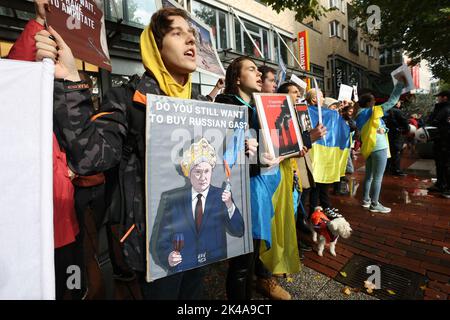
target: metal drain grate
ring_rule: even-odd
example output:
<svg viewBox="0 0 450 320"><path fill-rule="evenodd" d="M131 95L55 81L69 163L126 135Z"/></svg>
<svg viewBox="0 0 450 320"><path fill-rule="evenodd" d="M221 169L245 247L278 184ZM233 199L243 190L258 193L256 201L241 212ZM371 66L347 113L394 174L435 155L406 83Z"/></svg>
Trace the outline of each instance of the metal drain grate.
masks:
<svg viewBox="0 0 450 320"><path fill-rule="evenodd" d="M374 265L379 266L380 270L381 289L373 291L373 295L378 298L384 300L419 300L423 299L423 291L420 287L427 283L427 278L420 274L416 273L391 265L382 263L362 256L354 255L343 268L341 271L347 273L345 278L340 272L334 279L352 288L359 288L365 292L364 283L373 273L367 273L367 267ZM389 290L395 294L388 293Z"/></svg>

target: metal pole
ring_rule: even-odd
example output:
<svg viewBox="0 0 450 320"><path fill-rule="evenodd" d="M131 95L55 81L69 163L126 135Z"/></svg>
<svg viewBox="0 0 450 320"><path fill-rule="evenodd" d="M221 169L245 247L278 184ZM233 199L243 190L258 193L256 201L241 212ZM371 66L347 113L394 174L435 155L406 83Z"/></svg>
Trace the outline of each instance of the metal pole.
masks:
<svg viewBox="0 0 450 320"><path fill-rule="evenodd" d="M307 71L302 68L300 63L294 54L290 49L289 47L279 33L272 25L271 28L273 30L274 30L279 38L285 46L291 55L297 63L299 65L300 69L306 72Z"/></svg>
<svg viewBox="0 0 450 320"><path fill-rule="evenodd" d="M239 16L231 6L229 7L231 11L234 15L235 15L238 20L240 24L243 28L246 34L247 34L251 41L253 45L257 50L259 54L260 54L263 59L265 59L264 55L256 44L256 43L253 38L250 34L242 21ZM244 50L246 49L244 48L243 48Z"/></svg>

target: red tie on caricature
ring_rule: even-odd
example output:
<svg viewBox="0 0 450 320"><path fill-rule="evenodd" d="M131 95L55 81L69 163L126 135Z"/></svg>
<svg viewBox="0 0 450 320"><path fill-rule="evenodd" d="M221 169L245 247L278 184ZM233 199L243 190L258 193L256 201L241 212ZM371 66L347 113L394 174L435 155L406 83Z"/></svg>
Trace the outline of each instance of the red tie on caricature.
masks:
<svg viewBox="0 0 450 320"><path fill-rule="evenodd" d="M198 200L196 204L195 211L195 219L197 232L199 232L201 226L203 213L202 200L202 194L198 194L197 196Z"/></svg>

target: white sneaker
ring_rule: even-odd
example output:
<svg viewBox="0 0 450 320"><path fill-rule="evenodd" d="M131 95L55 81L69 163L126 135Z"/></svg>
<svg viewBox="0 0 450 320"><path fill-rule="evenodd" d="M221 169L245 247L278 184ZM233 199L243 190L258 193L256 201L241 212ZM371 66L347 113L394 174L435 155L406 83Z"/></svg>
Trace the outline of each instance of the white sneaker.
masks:
<svg viewBox="0 0 450 320"><path fill-rule="evenodd" d="M369 208L371 205L371 200L365 201L367 200L363 200L362 203L362 207L365 208Z"/></svg>
<svg viewBox="0 0 450 320"><path fill-rule="evenodd" d="M385 207L379 203L375 206L372 204L371 206L370 204L370 209L368 209L372 212L387 213L391 212L391 209L387 207Z"/></svg>

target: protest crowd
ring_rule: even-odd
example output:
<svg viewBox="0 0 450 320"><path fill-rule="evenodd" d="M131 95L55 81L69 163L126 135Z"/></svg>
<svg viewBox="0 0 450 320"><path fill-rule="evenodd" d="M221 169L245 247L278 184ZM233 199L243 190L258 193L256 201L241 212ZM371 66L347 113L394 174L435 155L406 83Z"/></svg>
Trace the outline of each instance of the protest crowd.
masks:
<svg viewBox="0 0 450 320"><path fill-rule="evenodd" d="M390 212L389 203L380 203L384 174L405 175L399 164L405 143L413 153L415 141L411 133L428 124L438 127L439 137L436 144L438 180L433 189L445 197L450 198L450 167L448 161L449 126L443 119L450 115L449 92L440 92L433 114L428 118L413 113L409 119L401 112L401 95L408 82L404 76L399 76L389 99L380 105L371 93L355 92L344 100L324 96L317 86L307 87L295 79L282 82L277 81L278 71L265 65L258 65L249 57L236 58L227 68L225 78L219 80L211 93L205 96L192 94L192 74L196 69L196 36L186 12L177 8L164 8L156 12L140 37L140 48L145 74L134 77L122 87L110 89L100 101L93 101L92 86L89 76L78 71L71 48L53 28L45 23L47 1L36 1L36 18L29 21L21 35L9 52L8 59L31 61L51 60L55 63L53 105L53 194L55 285L56 299L88 299L92 290L92 267L95 263L96 231L106 225L109 255L115 281L137 281L143 299L203 299L206 265L176 269L188 263L188 231L184 231L185 248L172 249L170 237L164 234L177 217L177 201L169 195L161 195L161 201L171 215L160 219L160 230L148 230L146 183L148 173L146 169L146 112L148 94L202 102L238 106L246 111L249 130L254 134L246 134L241 148L246 157L247 181L249 186L251 250L229 257L223 252L217 254L217 261L227 262L226 295L229 300L251 300L255 290L271 300L291 300L291 295L277 279L299 272L305 251L317 250L321 256L326 243L333 255L338 237L350 238L352 230L338 206L330 201L330 193L345 195L349 194L348 183L354 171L353 161L358 157L365 158L365 175L360 205L373 213L385 214ZM198 232L211 206L204 199L218 192L217 198L225 215L226 231L219 231L238 238L243 236L242 208L227 188L202 187L218 161L208 141L196 139L187 153L183 154L181 169L192 185L192 206L188 205L189 214L195 221ZM255 97L259 94L282 95L291 109L306 107L304 123L299 119L298 136L292 126L292 114L281 115L274 123L281 133L274 154L268 151L264 124ZM167 276L149 280L147 250L159 250L156 264L167 271ZM77 290L67 290L67 268L77 264L82 270L81 287ZM282 154L283 142L287 146L297 145L296 154ZM157 241L167 237L168 248ZM218 241L226 246L225 236Z"/></svg>

